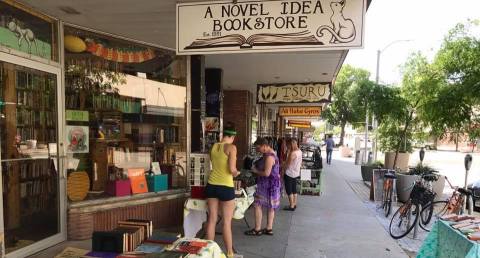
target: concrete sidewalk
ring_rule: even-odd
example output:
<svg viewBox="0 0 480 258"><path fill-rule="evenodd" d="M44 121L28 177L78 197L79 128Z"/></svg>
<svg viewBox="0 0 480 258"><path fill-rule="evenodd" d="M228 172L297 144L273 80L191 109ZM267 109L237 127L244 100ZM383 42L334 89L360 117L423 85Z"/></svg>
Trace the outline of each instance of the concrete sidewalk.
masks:
<svg viewBox="0 0 480 258"><path fill-rule="evenodd" d="M359 168L353 165L351 161L336 159L329 165L325 165L324 171L323 194L319 196L300 196L297 210L293 212L280 210L276 214L274 229L274 236L246 236L242 233L248 229L243 220L233 221L234 246L236 250L246 258L302 258L306 257L351 258L357 257L361 258L384 257L408 257L395 241L390 237L371 211L366 207L362 201L347 183L351 181L359 180L360 176ZM32 257L53 257L68 246L90 249L90 241L83 241L79 242L64 242ZM252 227L254 223L252 208L247 213L247 219ZM223 247L223 241L221 236L217 236L216 240ZM286 198L282 201L286 205Z"/></svg>
<svg viewBox="0 0 480 258"><path fill-rule="evenodd" d="M233 226L234 238L234 245L237 251L246 258L269 258L336 257L340 258L359 257L409 257L387 233L376 218L349 186L345 179L353 173L361 173L353 170L354 166L351 162L333 160L332 165L327 165L324 169L324 188L322 196L300 196L297 210L293 212L281 210L277 212L274 228L274 236L262 236L258 237L246 236L242 233L248 228L243 221L235 221ZM253 227L253 209L248 211L248 220ZM221 236L217 236L217 242L222 243Z"/></svg>

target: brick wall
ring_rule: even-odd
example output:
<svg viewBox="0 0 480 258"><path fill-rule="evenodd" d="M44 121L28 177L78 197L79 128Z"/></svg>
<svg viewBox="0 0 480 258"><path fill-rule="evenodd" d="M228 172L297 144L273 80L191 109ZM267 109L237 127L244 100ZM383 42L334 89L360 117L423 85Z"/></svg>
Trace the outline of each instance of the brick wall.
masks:
<svg viewBox="0 0 480 258"><path fill-rule="evenodd" d="M92 211L84 212L74 211L76 212L69 211L67 223L68 240L82 240L91 239L93 231L105 231L112 230L117 227L117 222L122 220L131 219L147 219L153 221L154 228L168 228L181 226L183 222L183 206L186 199L182 198L161 201L144 204L99 211Z"/></svg>
<svg viewBox="0 0 480 258"><path fill-rule="evenodd" d="M224 113L223 118L225 123L229 121L235 123L237 131L237 136L235 142L238 151L237 160L237 167L241 168L244 156L248 153L250 140L251 136L251 108L253 104L253 97L249 91L232 90L230 91L224 91L223 107Z"/></svg>

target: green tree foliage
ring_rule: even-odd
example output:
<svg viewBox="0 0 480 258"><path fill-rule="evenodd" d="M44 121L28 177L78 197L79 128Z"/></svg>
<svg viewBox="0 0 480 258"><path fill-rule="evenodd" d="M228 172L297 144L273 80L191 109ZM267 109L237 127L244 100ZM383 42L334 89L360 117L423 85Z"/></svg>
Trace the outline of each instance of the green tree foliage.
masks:
<svg viewBox="0 0 480 258"><path fill-rule="evenodd" d="M465 24L458 24L447 34L441 47L438 52L432 65L438 74L439 86L436 94L431 96L431 100L425 105L423 120L430 125L433 133L437 136L444 136L446 132L467 133L472 142L480 136L479 128L480 82L480 35L478 32L480 29L480 22L478 21L470 21Z"/></svg>
<svg viewBox="0 0 480 258"><path fill-rule="evenodd" d="M360 121L362 121L362 117L365 117L365 110L362 103L359 101L352 101L355 96L352 92L355 85L362 85L369 82L370 73L366 70L348 65L344 65L337 76L332 96L332 102L323 113L322 117L327 120L330 124L335 125L340 127L340 140L339 144L343 146L345 131L345 127L347 123L355 124Z"/></svg>

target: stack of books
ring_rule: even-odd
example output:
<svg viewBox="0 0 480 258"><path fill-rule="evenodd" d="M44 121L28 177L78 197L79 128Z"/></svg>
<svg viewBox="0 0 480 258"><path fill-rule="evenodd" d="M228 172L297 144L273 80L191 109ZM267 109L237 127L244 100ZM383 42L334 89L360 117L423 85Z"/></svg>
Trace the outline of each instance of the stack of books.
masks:
<svg viewBox="0 0 480 258"><path fill-rule="evenodd" d="M127 219L129 220L118 221L118 227L111 231L97 231L93 233L92 240L92 252L85 254L84 258L100 257L105 258L134 258L145 257L156 258L154 257L175 258L184 257L188 254L198 252L203 244L192 244L185 242L175 250L166 250L166 246L174 244L176 248L181 235L177 233L172 233L157 231L153 231L153 222L149 220L135 219Z"/></svg>
<svg viewBox="0 0 480 258"><path fill-rule="evenodd" d="M135 249L139 246L148 238L153 234L153 222L149 220L130 219L123 221L119 221L117 228L111 231L97 231L93 233L92 240L92 249L96 252L101 252L122 253L135 251Z"/></svg>
<svg viewBox="0 0 480 258"><path fill-rule="evenodd" d="M449 222L450 226L454 229L460 231L462 234L467 235L468 238L473 241L480 241L480 218L475 216L467 215L462 215L450 214L442 217L441 219Z"/></svg>

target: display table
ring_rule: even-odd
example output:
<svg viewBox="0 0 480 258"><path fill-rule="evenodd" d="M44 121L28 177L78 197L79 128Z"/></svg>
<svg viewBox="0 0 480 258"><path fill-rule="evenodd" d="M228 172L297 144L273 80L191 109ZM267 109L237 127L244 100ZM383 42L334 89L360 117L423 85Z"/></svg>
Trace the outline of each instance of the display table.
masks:
<svg viewBox="0 0 480 258"><path fill-rule="evenodd" d="M429 234L425 240L416 258L465 258L469 258L480 257L480 245L474 241L470 241L465 235L454 229L446 221L437 221Z"/></svg>
<svg viewBox="0 0 480 258"><path fill-rule="evenodd" d="M184 208L184 232L186 237L195 237L198 232L202 227L203 223L207 220L207 212L208 208L207 204L207 200L189 198L185 203ZM255 187L251 187L242 191L242 196L235 199L236 204L233 217L235 219L243 219L246 211L254 201L254 197Z"/></svg>
<svg viewBox="0 0 480 258"><path fill-rule="evenodd" d="M175 246L179 243L183 241L188 241L203 242L207 243L207 245L201 249L199 253L197 254L189 254L184 258L226 258L226 256L216 242L210 240L206 240L194 238L180 238L169 247L167 247L167 250L173 250Z"/></svg>

